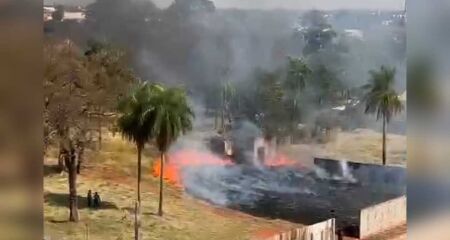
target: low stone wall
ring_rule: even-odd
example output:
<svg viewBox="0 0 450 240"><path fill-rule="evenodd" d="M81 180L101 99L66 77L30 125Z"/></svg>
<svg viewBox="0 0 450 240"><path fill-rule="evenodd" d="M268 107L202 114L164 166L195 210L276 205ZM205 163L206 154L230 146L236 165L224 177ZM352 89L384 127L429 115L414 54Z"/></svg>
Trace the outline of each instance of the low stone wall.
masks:
<svg viewBox="0 0 450 240"><path fill-rule="evenodd" d="M336 240L335 229L335 219L329 219L329 220L311 225L300 228L294 229L290 231L277 234L271 237L264 239L265 240Z"/></svg>
<svg viewBox="0 0 450 240"><path fill-rule="evenodd" d="M367 238L381 232L389 230L399 226L406 223L407 209L406 204L407 206L406 195L398 198L387 201L364 209L360 210L360 239Z"/></svg>

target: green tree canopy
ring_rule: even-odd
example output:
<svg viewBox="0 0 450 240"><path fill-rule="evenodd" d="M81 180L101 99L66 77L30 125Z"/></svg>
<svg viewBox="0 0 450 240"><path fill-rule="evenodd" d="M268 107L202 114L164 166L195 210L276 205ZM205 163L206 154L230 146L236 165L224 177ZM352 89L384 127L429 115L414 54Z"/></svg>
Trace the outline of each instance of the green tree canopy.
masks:
<svg viewBox="0 0 450 240"><path fill-rule="evenodd" d="M327 21L325 17L323 12L317 10L313 10L306 13L302 16L301 23L303 27L302 34L306 44L303 50L303 54L308 55L316 52L328 46L337 35L337 33L333 30L331 25Z"/></svg>
<svg viewBox="0 0 450 240"><path fill-rule="evenodd" d="M151 140L153 136L153 131L155 120L155 111L156 107L154 99L159 92L163 91L163 87L159 85L143 82L136 87L129 96L122 99L119 103L118 109L121 115L118 120L118 125L124 137L141 147L147 142Z"/></svg>
<svg viewBox="0 0 450 240"><path fill-rule="evenodd" d="M395 68L390 68L382 65L378 71L369 71L371 77L368 84L363 87L367 90L367 92L364 99L366 103L365 113L369 113L376 114L377 120L382 119L383 125L382 156L382 162L384 166L386 163L386 139L387 125L393 116L403 110L403 106L397 93L394 88L395 75L396 71Z"/></svg>
<svg viewBox="0 0 450 240"><path fill-rule="evenodd" d="M153 131L158 149L163 152L167 151L171 143L172 143L181 135L192 129L192 121L194 114L188 103L184 90L177 88L169 88L158 91L154 99L155 109L155 122L153 126Z"/></svg>
<svg viewBox="0 0 450 240"><path fill-rule="evenodd" d="M306 87L306 82L309 76L312 72L311 70L303 59L299 58L295 58L289 57L288 60L288 66L286 79L285 84L284 84L287 90L297 93L302 90Z"/></svg>
<svg viewBox="0 0 450 240"><path fill-rule="evenodd" d="M161 153L160 162L161 166L160 179L160 189L158 215L163 216L162 204L163 206L163 180L165 155L172 143L181 135L192 129L192 123L194 114L188 103L184 90L177 88L169 88L167 89L159 89L152 99L154 106L153 115L154 113L154 124L152 129L157 147Z"/></svg>
<svg viewBox="0 0 450 240"><path fill-rule="evenodd" d="M402 111L403 106L399 98L398 94L393 87L394 85L396 71L395 68L390 68L385 66L381 66L379 71L370 71L370 75L371 77L368 84L363 87L368 90L368 91L365 97L366 105L365 113L375 113L378 119L384 117L388 123L392 117L392 116Z"/></svg>

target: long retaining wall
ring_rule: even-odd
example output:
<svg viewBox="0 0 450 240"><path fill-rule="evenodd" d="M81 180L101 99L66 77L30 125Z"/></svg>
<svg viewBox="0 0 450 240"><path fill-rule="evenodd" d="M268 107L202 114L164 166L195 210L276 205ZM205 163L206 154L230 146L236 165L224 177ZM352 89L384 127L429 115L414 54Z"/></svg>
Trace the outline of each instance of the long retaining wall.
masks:
<svg viewBox="0 0 450 240"><path fill-rule="evenodd" d="M360 213L360 239L364 239L368 237L372 236L381 232L389 230L406 223L407 208L406 206L407 202L406 199L406 195L398 198L387 201L361 210Z"/></svg>
<svg viewBox="0 0 450 240"><path fill-rule="evenodd" d="M271 237L264 239L265 240L336 240L335 229L335 219L329 219L329 220L300 228L294 229L290 231L277 234Z"/></svg>

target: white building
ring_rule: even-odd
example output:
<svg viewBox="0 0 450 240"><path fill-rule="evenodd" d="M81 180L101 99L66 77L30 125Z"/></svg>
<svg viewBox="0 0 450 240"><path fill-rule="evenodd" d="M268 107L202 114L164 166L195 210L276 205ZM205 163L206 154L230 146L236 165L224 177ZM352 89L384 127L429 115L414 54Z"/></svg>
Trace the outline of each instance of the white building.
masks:
<svg viewBox="0 0 450 240"><path fill-rule="evenodd" d="M64 15L63 21L66 20L73 20L78 21L80 22L85 20L85 13L83 12L65 12Z"/></svg>
<svg viewBox="0 0 450 240"><path fill-rule="evenodd" d="M85 10L79 7L77 8L80 10L76 11L64 11L64 16L62 20L62 21L67 20L72 20L80 22L85 20ZM52 15L56 10L56 8L52 6L45 6L43 7L44 21L48 21L52 20Z"/></svg>

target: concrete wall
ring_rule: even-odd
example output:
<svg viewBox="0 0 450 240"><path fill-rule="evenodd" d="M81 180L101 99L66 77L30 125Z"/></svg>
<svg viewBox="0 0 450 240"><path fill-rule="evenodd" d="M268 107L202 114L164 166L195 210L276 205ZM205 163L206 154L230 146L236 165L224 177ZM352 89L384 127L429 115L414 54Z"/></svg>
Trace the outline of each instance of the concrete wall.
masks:
<svg viewBox="0 0 450 240"><path fill-rule="evenodd" d="M271 237L264 239L265 240L336 240L335 229L335 219L329 219L329 220L311 225L300 228L294 229L290 231L277 234Z"/></svg>
<svg viewBox="0 0 450 240"><path fill-rule="evenodd" d="M360 238L363 239L369 237L373 235L396 227L406 223L406 212L407 210L406 203L407 205L406 196L403 196L398 198L387 201L364 209L360 210Z"/></svg>
<svg viewBox="0 0 450 240"><path fill-rule="evenodd" d="M385 191L394 193L401 192L403 196L406 192L407 176L407 170L405 167L391 166L386 166L374 164L359 163L355 162L321 158L314 158L314 165L323 169L327 172L332 175L342 176L342 162L346 162L348 169L349 173L355 177L358 181L364 184L368 184L381 187L386 190Z"/></svg>
<svg viewBox="0 0 450 240"><path fill-rule="evenodd" d="M302 239L300 240L335 240L335 219L330 219L328 220L323 222L308 226L306 229L306 236Z"/></svg>

